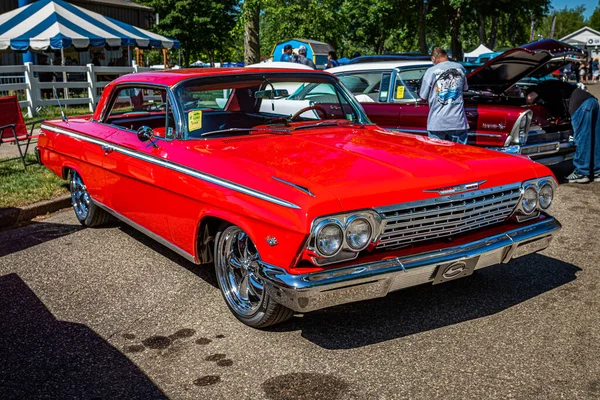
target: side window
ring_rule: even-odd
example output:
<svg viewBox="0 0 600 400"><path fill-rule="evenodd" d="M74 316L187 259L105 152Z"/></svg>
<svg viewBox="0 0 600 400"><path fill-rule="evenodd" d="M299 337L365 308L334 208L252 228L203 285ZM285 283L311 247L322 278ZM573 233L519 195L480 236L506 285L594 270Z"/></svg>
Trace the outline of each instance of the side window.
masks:
<svg viewBox="0 0 600 400"><path fill-rule="evenodd" d="M361 103L369 102L386 101L388 92L390 73L383 73L380 71L369 71L367 72L363 72L341 76L340 79L344 85L356 98Z"/></svg>
<svg viewBox="0 0 600 400"><path fill-rule="evenodd" d="M423 68L421 69L416 69L399 71L396 76L396 80L393 89L392 97L395 102L413 102L419 99L419 91L422 78L428 68Z"/></svg>
<svg viewBox="0 0 600 400"><path fill-rule="evenodd" d="M162 88L141 87L127 86L117 90L116 94L113 98L109 113L105 118L104 122L121 127L128 130L136 131L143 126L147 126L153 129L156 137L169 139L175 137L175 128L176 126L172 106L169 100L166 89Z"/></svg>

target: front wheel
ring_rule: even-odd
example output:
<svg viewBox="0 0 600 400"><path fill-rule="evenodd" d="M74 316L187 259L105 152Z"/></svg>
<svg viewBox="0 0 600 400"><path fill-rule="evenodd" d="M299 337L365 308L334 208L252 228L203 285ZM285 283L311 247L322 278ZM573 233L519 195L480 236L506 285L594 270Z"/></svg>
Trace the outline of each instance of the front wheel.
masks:
<svg viewBox="0 0 600 400"><path fill-rule="evenodd" d="M226 303L235 316L243 323L254 328L261 328L280 323L292 317L293 311L275 302L266 291L262 281L258 275L258 263L260 256L254 244L247 234L240 228L234 225L225 225L218 233L215 240L215 269L218 283Z"/></svg>
<svg viewBox="0 0 600 400"><path fill-rule="evenodd" d="M80 174L76 171L72 170L70 176L70 180L69 184L73 208L77 218L82 225L89 227L94 227L103 225L107 223L112 219L111 215L96 205L92 200L87 190L87 188Z"/></svg>

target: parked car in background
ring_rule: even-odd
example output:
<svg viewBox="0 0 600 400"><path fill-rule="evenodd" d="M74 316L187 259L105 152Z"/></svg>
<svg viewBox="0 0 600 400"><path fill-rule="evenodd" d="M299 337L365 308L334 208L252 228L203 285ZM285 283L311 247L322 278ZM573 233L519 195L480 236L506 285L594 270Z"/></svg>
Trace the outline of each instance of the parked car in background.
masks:
<svg viewBox="0 0 600 400"><path fill-rule="evenodd" d="M419 54L395 54L373 55L361 56L351 59L346 65L350 64L368 63L372 62L395 61L403 61L412 60L429 61L432 56Z"/></svg>
<svg viewBox="0 0 600 400"><path fill-rule="evenodd" d="M565 106L565 100L558 91L553 98L539 99L536 104L526 104L525 91L514 85L524 78L533 78L545 76L569 62L571 56L582 54L580 49L558 41L547 39L510 50L491 60L467 75L469 90L464 93L465 109L469 124L469 144L485 147L514 154L523 154L547 165L558 163L573 157L574 149L569 113ZM429 106L418 94L422 77L427 69L432 66L431 62L416 61L386 62L357 64L333 68L327 71L336 75L361 103L370 119L381 127L425 135Z"/></svg>
<svg viewBox="0 0 600 400"><path fill-rule="evenodd" d="M296 312L303 313L326 307L383 296L389 292L424 283L442 283L470 275L475 270L497 264L546 248L561 224L548 214L557 182L547 167L526 159L474 147L381 129L369 121L359 104L334 75L316 71L246 68L227 68L150 72L122 76L106 86L93 117L44 122L38 145L39 159L50 170L69 181L73 206L77 219L87 227L99 226L116 217L158 241L194 264L213 264L222 296L233 314L248 326L263 327L285 321ZM285 88L289 86L298 88L293 95Z"/></svg>
<svg viewBox="0 0 600 400"><path fill-rule="evenodd" d="M491 52L487 53L484 53L478 56L474 62L475 64L479 64L481 65L502 54L504 53L502 52Z"/></svg>

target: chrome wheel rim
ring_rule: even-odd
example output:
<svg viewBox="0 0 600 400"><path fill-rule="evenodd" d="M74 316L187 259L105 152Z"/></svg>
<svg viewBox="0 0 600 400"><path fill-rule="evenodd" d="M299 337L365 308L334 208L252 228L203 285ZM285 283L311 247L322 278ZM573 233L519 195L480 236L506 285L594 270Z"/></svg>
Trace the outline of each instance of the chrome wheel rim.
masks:
<svg viewBox="0 0 600 400"><path fill-rule="evenodd" d="M81 177L77 172L73 171L71 175L70 185L70 189L73 207L78 218L82 221L86 219L88 215L89 211L90 201L90 197L86 187Z"/></svg>
<svg viewBox="0 0 600 400"><path fill-rule="evenodd" d="M229 226L220 236L215 259L217 275L224 297L233 310L240 315L249 316L255 314L261 305L264 295L264 289L262 281L257 275L259 255L252 241L245 232L236 226Z"/></svg>

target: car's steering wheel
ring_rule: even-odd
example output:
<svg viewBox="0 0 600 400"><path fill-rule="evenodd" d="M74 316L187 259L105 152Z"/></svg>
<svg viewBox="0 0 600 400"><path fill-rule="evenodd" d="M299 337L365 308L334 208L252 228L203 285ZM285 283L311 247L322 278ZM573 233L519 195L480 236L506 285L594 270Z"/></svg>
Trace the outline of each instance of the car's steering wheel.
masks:
<svg viewBox="0 0 600 400"><path fill-rule="evenodd" d="M312 105L301 109L295 113L290 117L290 120L293 121L297 119L300 115L307 111L313 110L318 111L319 111L324 115L320 118L323 119L328 119L327 111L322 107L317 105Z"/></svg>

